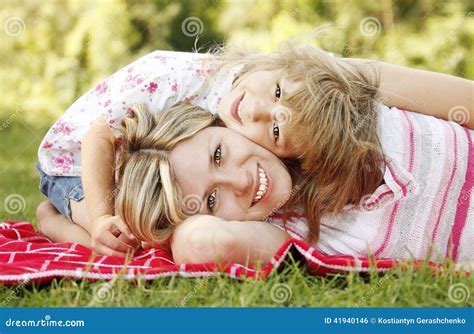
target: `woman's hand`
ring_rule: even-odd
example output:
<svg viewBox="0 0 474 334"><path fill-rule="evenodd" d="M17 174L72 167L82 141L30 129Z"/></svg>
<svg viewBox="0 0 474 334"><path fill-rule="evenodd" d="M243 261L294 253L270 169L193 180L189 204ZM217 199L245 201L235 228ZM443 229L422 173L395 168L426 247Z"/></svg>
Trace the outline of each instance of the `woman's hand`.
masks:
<svg viewBox="0 0 474 334"><path fill-rule="evenodd" d="M227 221L217 217L205 215L197 215L187 219L177 227L172 237L171 245L174 261L179 264L192 263L202 263L223 261L245 265L253 265L259 262L265 262L271 259L275 253L289 237L285 231L268 223L259 221Z"/></svg>
<svg viewBox="0 0 474 334"><path fill-rule="evenodd" d="M129 254L133 253L138 244L138 242L120 216L104 215L93 222L91 229L91 248L97 253L102 255L117 256L125 257Z"/></svg>

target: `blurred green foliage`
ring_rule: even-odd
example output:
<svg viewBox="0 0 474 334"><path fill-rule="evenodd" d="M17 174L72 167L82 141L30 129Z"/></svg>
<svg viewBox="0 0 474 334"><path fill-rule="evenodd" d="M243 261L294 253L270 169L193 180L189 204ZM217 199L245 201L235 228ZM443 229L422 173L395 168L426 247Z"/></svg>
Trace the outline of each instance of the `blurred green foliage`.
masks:
<svg viewBox="0 0 474 334"><path fill-rule="evenodd" d="M467 0L440 1L430 0L353 0L284 0L280 1L260 0L227 1L219 0L188 1L156 0L141 1L137 0L2 0L0 6L2 29L0 48L1 70L0 122L13 121L11 116L20 114L22 119L31 122L50 122L61 114L77 98L99 81L140 56L156 49L187 51L197 50L205 51L215 44L227 43L233 46L265 51L275 50L281 42L291 39L301 43L310 43L344 56L375 59L447 73L472 79L474 75L473 49L474 24L473 19L474 3Z"/></svg>

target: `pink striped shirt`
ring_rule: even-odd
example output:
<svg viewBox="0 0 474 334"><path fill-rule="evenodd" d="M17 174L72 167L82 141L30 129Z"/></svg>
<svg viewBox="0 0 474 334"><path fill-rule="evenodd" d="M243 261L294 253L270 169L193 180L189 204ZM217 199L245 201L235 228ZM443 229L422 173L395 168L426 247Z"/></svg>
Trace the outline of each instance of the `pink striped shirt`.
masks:
<svg viewBox="0 0 474 334"><path fill-rule="evenodd" d="M474 152L472 144L474 132L455 123L442 120L422 114L381 106L378 121L378 133L386 163L384 175L384 183L373 194L365 196L359 206L347 206L343 212L334 216L322 217L320 238L316 246L323 252L331 255L342 254L361 256L374 255L387 258L440 260L447 257L460 261L474 260L474 198L473 194L474 174ZM308 235L307 221L302 217L296 217L287 222L288 234L300 239ZM273 217L269 221L281 227L282 221Z"/></svg>

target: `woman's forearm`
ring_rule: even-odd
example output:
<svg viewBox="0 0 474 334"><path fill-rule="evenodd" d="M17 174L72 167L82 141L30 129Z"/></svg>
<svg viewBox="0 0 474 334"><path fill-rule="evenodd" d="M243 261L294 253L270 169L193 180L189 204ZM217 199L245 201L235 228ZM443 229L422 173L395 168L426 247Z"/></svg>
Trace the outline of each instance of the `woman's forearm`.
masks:
<svg viewBox="0 0 474 334"><path fill-rule="evenodd" d="M289 237L286 232L268 223L257 221L226 221L213 216L200 215L192 217L179 225L173 235L172 244L173 257L176 263L195 263L214 262L219 260L234 263L239 263L245 265L253 265L259 262L263 263L271 259L272 257L279 248Z"/></svg>
<svg viewBox="0 0 474 334"><path fill-rule="evenodd" d="M113 135L110 129L106 123L99 120L93 123L90 129L87 133L82 143L81 154L82 171L81 172L82 180L90 226L98 218L104 215L110 214L114 215L114 202L115 198L114 185L115 155L115 143Z"/></svg>
<svg viewBox="0 0 474 334"><path fill-rule="evenodd" d="M377 61L358 59L345 59L360 66L368 66L375 67L380 75L380 96L384 104L406 110L413 111L437 117L442 119L460 122L465 126L474 129L474 82L469 80L445 74L415 69L386 63Z"/></svg>

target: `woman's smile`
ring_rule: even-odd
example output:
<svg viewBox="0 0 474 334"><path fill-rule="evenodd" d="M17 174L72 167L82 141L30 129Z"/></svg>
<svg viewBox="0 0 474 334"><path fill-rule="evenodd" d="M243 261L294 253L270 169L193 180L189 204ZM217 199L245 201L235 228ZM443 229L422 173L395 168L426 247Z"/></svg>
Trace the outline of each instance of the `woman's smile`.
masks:
<svg viewBox="0 0 474 334"><path fill-rule="evenodd" d="M266 200L270 197L271 193L272 184L271 183L271 177L269 176L261 165L257 163L257 169L256 182L254 191L254 195L251 206L253 206L262 201L264 202Z"/></svg>

